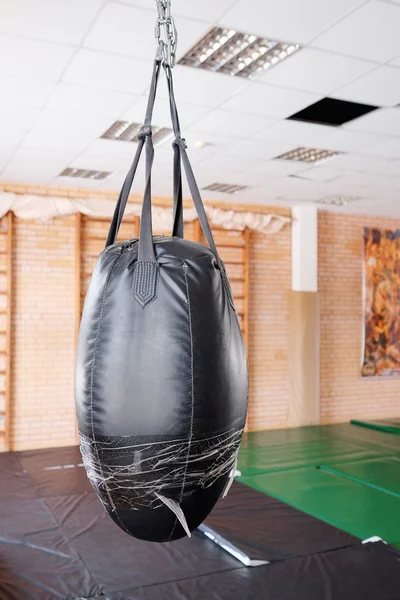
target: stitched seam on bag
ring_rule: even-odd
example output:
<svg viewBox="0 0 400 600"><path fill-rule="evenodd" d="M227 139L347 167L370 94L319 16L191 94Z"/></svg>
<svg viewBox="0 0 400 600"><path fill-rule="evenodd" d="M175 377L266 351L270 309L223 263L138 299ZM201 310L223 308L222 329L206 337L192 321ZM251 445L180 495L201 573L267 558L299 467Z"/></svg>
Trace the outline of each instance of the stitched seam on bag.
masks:
<svg viewBox="0 0 400 600"><path fill-rule="evenodd" d="M193 336L192 325L191 308L188 282L186 270L187 266L183 259L183 272L185 281L188 312L188 318L191 353L191 364L190 362L191 370L191 417L188 447L185 470L180 497L180 503L182 502L184 489L185 487L187 470L189 461L191 443L193 436L194 405L194 380L193 357ZM171 539L177 525L178 519L176 518L174 527L167 541Z"/></svg>
<svg viewBox="0 0 400 600"><path fill-rule="evenodd" d="M96 361L98 344L103 316L106 297L112 273L117 263L122 255L122 251L114 260L107 276L103 292L102 301L98 323L93 354L93 357L91 369L90 394L90 405L91 419L92 437L94 443L95 441L93 409L93 387L94 373ZM110 495L105 482L105 490L110 501L111 506L114 506L111 495ZM115 511L115 515L121 526L128 534L129 532L120 520L117 513ZM100 461L97 451L97 459L100 465ZM94 444L94 445L96 449L96 444Z"/></svg>

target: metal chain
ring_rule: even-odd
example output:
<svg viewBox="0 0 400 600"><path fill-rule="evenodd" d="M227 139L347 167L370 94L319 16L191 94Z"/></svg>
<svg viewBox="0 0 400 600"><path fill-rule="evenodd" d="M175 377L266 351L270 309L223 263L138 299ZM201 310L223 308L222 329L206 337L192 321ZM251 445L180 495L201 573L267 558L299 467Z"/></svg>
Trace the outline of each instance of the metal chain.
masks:
<svg viewBox="0 0 400 600"><path fill-rule="evenodd" d="M158 11L158 16L155 29L155 36L157 40L157 59L162 60L164 64L165 64L172 68L175 67L178 36L173 17L171 15L171 0L156 0L156 3Z"/></svg>

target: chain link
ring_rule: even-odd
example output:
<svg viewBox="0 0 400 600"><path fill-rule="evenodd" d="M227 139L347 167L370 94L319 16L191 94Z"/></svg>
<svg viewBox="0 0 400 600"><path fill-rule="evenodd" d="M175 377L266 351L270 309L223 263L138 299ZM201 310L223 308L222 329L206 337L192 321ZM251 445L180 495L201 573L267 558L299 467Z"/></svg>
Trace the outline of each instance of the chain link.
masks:
<svg viewBox="0 0 400 600"><path fill-rule="evenodd" d="M171 15L171 0L156 0L156 2L158 13L155 30L155 36L157 40L157 59L162 60L164 64L169 65L172 69L175 65L178 36L173 17Z"/></svg>

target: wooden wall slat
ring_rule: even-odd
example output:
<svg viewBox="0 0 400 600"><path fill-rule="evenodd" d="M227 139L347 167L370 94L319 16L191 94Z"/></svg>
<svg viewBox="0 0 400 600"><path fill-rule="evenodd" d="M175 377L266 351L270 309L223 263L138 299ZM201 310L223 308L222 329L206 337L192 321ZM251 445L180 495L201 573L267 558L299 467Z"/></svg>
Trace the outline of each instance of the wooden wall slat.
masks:
<svg viewBox="0 0 400 600"><path fill-rule="evenodd" d="M11 410L12 406L11 399L11 328L12 306L12 282L13 214L10 210L1 220L0 239L0 254L1 258L0 267L0 340L0 451L7 451L11 449Z"/></svg>

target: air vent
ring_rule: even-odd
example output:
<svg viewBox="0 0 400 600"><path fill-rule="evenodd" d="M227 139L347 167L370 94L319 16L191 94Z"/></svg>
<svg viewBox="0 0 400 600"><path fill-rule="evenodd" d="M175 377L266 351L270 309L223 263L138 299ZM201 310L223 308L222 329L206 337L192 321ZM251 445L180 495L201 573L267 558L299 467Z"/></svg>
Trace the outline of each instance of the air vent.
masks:
<svg viewBox="0 0 400 600"><path fill-rule="evenodd" d="M138 142L138 135L142 124L124 121L117 121L100 137L104 139L123 141L134 142ZM159 127L152 125L153 138L153 142L155 145L161 143L173 134L173 130L165 127Z"/></svg>
<svg viewBox="0 0 400 600"><path fill-rule="evenodd" d="M201 189L205 190L224 193L229 194L237 194L242 191L249 188L249 186L245 186L228 184L215 183Z"/></svg>
<svg viewBox="0 0 400 600"><path fill-rule="evenodd" d="M299 45L266 38L261 38L256 35L241 33L231 29L225 29L218 27L213 27L198 43L181 58L178 64L250 79L254 78L300 49Z"/></svg>
<svg viewBox="0 0 400 600"><path fill-rule="evenodd" d="M357 118L377 109L377 106L365 105L359 103L330 98L323 98L323 99L311 105L299 112L289 117L289 120L293 120L312 123L334 126L338 126Z"/></svg>
<svg viewBox="0 0 400 600"><path fill-rule="evenodd" d="M328 196L314 202L317 204L320 204L334 206L345 206L360 200L360 198L354 197L348 196L350 197L342 196Z"/></svg>
<svg viewBox="0 0 400 600"><path fill-rule="evenodd" d="M67 168L60 173L59 177L69 177L86 179L97 180L104 180L111 176L112 172L103 171L95 170L90 170L74 168Z"/></svg>
<svg viewBox="0 0 400 600"><path fill-rule="evenodd" d="M339 152L330 150L307 148L303 147L298 148L293 150L276 157L276 159L285 160L296 161L308 163L315 163L323 161L336 156L343 153Z"/></svg>

